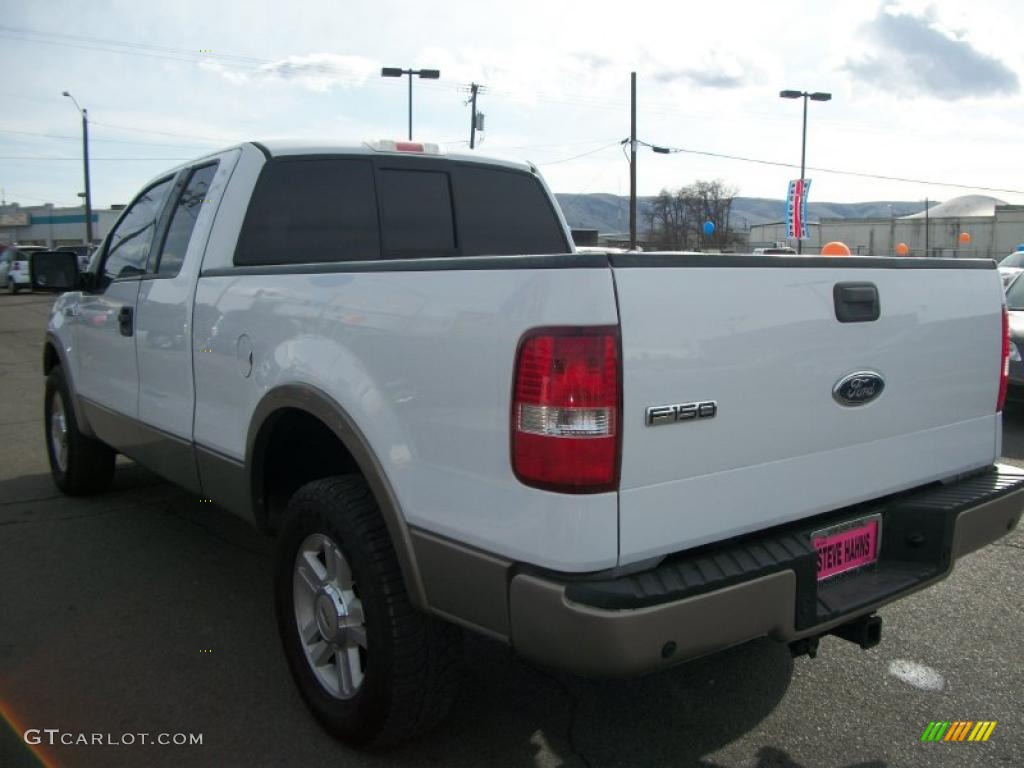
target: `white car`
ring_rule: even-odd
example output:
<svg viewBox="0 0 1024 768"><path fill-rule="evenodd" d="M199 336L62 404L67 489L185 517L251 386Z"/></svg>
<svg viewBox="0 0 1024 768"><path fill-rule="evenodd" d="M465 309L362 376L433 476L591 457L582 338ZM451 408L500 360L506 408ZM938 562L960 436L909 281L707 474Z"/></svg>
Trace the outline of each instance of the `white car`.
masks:
<svg viewBox="0 0 1024 768"><path fill-rule="evenodd" d="M940 581L960 558L1014 529L1024 504L1024 470L998 465L1009 341L1002 291L993 260L576 252L556 203L534 165L446 153L435 145L401 141L346 146L248 142L172 169L146 185L107 235L80 290L72 253L40 254L34 264L34 287L67 291L53 303L43 355L45 436L54 483L67 494L98 492L111 483L118 452L246 519L279 542L272 567L278 630L298 691L326 729L353 745L381 744L411 737L445 716L457 683L460 627L495 639L535 662L590 676L640 675L765 636L811 656L828 633L868 649L881 640L880 606ZM960 616L967 624L973 603L991 596L965 592Z"/></svg>
<svg viewBox="0 0 1024 768"><path fill-rule="evenodd" d="M1024 270L1024 251L1020 250L1016 250L1000 260L998 268L1004 287L1008 288L1011 281Z"/></svg>
<svg viewBox="0 0 1024 768"><path fill-rule="evenodd" d="M7 246L0 254L0 288L6 289L8 293L15 294L22 289L31 288L30 263L29 259L31 252L46 250L39 246Z"/></svg>
<svg viewBox="0 0 1024 768"><path fill-rule="evenodd" d="M754 249L753 252L756 255L797 255L797 251L791 247L785 246L776 246L774 247L759 247Z"/></svg>

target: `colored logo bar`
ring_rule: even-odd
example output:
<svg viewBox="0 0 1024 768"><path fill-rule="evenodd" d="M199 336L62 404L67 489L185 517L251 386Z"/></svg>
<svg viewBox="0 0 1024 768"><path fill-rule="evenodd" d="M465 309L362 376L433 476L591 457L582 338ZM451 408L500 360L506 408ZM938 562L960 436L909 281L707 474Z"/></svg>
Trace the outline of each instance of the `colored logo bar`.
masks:
<svg viewBox="0 0 1024 768"><path fill-rule="evenodd" d="M921 736L921 742L933 742L944 741L948 742L977 741L988 741L998 721L933 721L928 724Z"/></svg>

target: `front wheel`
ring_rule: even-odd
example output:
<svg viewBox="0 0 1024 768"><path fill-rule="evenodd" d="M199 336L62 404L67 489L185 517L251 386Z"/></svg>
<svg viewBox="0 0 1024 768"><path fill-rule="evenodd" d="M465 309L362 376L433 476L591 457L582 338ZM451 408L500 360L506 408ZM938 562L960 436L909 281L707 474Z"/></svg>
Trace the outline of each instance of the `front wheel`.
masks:
<svg viewBox="0 0 1024 768"><path fill-rule="evenodd" d="M339 476L309 482L292 497L275 556L275 599L279 631L289 668L309 709L329 732L353 746L383 746L403 741L432 727L447 714L456 692L461 646L458 628L417 611L410 603L391 540L376 503L363 477Z"/></svg>
<svg viewBox="0 0 1024 768"><path fill-rule="evenodd" d="M52 477L60 490L69 495L83 495L102 491L109 487L114 474L116 454L108 445L80 433L75 417L68 386L62 368L56 365L47 377L44 404L44 415L47 449Z"/></svg>

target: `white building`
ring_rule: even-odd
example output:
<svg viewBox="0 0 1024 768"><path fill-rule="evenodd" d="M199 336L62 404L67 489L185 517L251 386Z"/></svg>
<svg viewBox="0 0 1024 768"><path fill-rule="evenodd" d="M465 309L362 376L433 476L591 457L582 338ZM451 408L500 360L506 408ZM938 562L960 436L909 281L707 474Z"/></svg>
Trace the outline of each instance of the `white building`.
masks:
<svg viewBox="0 0 1024 768"><path fill-rule="evenodd" d="M37 206L21 206L16 203L0 207L0 243L7 244L11 243L41 245L52 248L64 245L84 244L86 239L84 207L63 208L48 204ZM94 242L99 242L112 227L124 206L114 206L110 209L92 211L92 233Z"/></svg>
<svg viewBox="0 0 1024 768"><path fill-rule="evenodd" d="M895 255L897 243L905 243L913 256L1000 258L1015 250L1018 244L1024 243L1024 206L1010 205L995 198L979 195L967 195L930 207L927 218L923 212L900 218L841 219L824 217L819 223L809 225L811 238L804 241L804 253L818 253L823 242L839 241L845 243L855 255ZM752 225L748 242L751 248L785 241L785 223ZM961 232L971 236L968 244L960 244Z"/></svg>

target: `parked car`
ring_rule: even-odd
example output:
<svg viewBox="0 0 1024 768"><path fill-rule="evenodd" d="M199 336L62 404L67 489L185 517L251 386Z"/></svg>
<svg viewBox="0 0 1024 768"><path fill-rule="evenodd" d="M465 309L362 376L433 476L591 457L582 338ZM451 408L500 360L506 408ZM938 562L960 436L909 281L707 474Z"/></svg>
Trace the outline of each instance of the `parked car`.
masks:
<svg viewBox="0 0 1024 768"><path fill-rule="evenodd" d="M797 251L790 247L758 247L753 250L754 255L797 255Z"/></svg>
<svg viewBox="0 0 1024 768"><path fill-rule="evenodd" d="M74 252L77 257L80 270L84 272L88 269L90 258L96 249L96 245L75 245L73 246L60 246L55 250L62 251L67 251Z"/></svg>
<svg viewBox="0 0 1024 768"><path fill-rule="evenodd" d="M1024 276L1024 269L1011 276L1009 284L1006 290L1006 302L1009 319L1010 337L1008 386L1007 399L1015 403L1024 402L1024 359L1021 354L1024 350Z"/></svg>
<svg viewBox="0 0 1024 768"><path fill-rule="evenodd" d="M42 251L46 249L40 246L26 246L12 245L4 248L0 255L0 286L6 289L8 293L15 294L22 289L27 289L31 287L30 264L30 254L37 251Z"/></svg>
<svg viewBox="0 0 1024 768"><path fill-rule="evenodd" d="M1024 270L1024 251L1017 250L1011 253L1001 259L999 263L999 272L1003 281L1004 286L1008 286L1009 282Z"/></svg>
<svg viewBox="0 0 1024 768"><path fill-rule="evenodd" d="M999 456L1008 333L1003 295L993 260L575 252L567 225L536 167L395 141L352 146L246 143L180 166L150 181L110 230L81 287L54 301L43 354L44 431L54 483L68 495L103 491L120 452L278 537L273 572L277 628L296 686L315 717L337 736L355 745L384 745L426 730L449 710L458 676L460 627L504 642L528 660L589 676L638 676L764 636L811 656L829 633L869 649L880 641L882 605L934 584L950 573L957 559L1013 530L1024 504L1024 471L995 463ZM35 287L77 289L72 254L37 254L33 269ZM982 594L963 594L963 621Z"/></svg>

